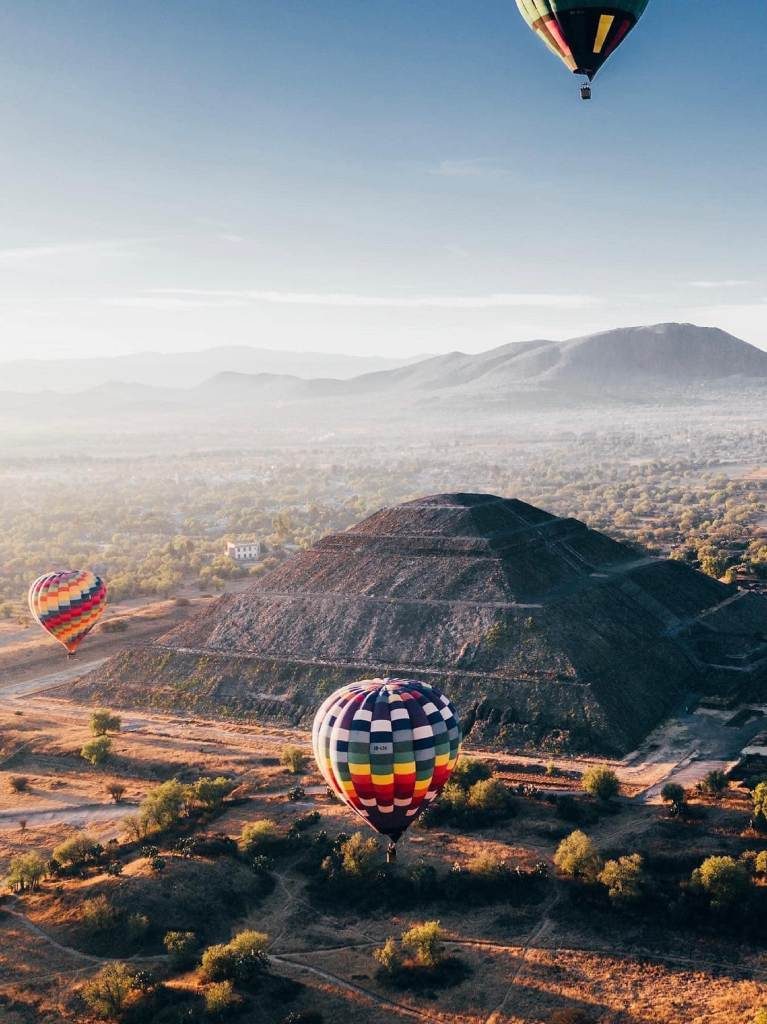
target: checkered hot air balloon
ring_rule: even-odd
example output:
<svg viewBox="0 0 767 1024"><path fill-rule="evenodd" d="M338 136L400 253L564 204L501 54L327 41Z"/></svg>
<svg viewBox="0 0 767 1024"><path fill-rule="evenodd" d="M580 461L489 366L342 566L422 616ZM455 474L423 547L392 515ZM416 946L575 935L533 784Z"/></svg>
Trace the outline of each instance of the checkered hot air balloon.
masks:
<svg viewBox="0 0 767 1024"><path fill-rule="evenodd" d="M31 613L38 623L73 655L84 638L93 627L105 609L107 600L107 590L103 581L90 570L58 570L41 576L30 586L28 598Z"/></svg>
<svg viewBox="0 0 767 1024"><path fill-rule="evenodd" d="M647 8L649 0L530 0L517 0L517 5L524 19L548 47L573 73L586 75L591 81L603 64L624 40Z"/></svg>
<svg viewBox="0 0 767 1024"><path fill-rule="evenodd" d="M358 681L342 687L325 700L315 716L312 735L314 755L327 784L337 795L375 830L396 842L424 807L436 798L448 780L459 755L461 736L459 720L451 703L437 688L419 681L386 678Z"/></svg>

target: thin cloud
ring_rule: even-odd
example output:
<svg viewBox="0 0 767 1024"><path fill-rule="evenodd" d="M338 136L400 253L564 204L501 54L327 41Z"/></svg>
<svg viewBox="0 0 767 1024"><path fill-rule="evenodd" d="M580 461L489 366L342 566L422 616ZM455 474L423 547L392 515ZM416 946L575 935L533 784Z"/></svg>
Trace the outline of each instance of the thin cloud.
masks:
<svg viewBox="0 0 767 1024"><path fill-rule="evenodd" d="M148 240L144 239L110 239L79 242L53 243L52 244L12 247L0 249L0 264L23 264L85 254L107 250L121 248Z"/></svg>
<svg viewBox="0 0 767 1024"><path fill-rule="evenodd" d="M587 308L602 304L603 300L597 297L585 294L533 293L496 293L481 295L422 295L406 297L394 296L380 296L351 293L322 293L264 290L225 290L159 289L154 294L185 296L198 300L203 297L226 299L245 299L252 302L281 305L338 307L345 308L450 309L474 310L529 307L571 309Z"/></svg>
<svg viewBox="0 0 767 1024"><path fill-rule="evenodd" d="M690 286L695 288L704 289L731 288L743 287L752 284L750 280L734 279L725 279L723 280L702 280L689 282Z"/></svg>

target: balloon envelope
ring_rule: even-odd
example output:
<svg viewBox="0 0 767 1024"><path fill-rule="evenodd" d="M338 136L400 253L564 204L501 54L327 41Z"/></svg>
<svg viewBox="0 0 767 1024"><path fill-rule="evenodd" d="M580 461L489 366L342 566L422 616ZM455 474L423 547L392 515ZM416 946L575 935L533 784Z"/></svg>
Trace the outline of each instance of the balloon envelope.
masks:
<svg viewBox="0 0 767 1024"><path fill-rule="evenodd" d="M573 73L587 75L591 80L603 64L623 41L636 24L648 5L649 0L552 0L517 0L517 6L528 24L549 48Z"/></svg>
<svg viewBox="0 0 767 1024"><path fill-rule="evenodd" d="M107 598L106 586L101 579L89 570L58 570L41 576L31 585L28 597L30 611L39 624L72 654L95 624L105 609Z"/></svg>
<svg viewBox="0 0 767 1024"><path fill-rule="evenodd" d="M458 757L461 737L459 720L450 702L438 689L420 681L385 678L360 681L344 686L327 698L315 716L312 735L315 758L326 781L341 799L378 832L396 841L424 807L435 799L448 780Z"/></svg>

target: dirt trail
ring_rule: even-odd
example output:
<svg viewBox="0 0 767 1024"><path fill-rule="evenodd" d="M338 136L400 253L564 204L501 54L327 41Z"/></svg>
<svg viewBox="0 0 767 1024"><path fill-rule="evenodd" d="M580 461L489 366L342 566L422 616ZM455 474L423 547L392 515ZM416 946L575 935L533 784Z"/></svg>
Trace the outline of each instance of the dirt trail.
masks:
<svg viewBox="0 0 767 1024"><path fill-rule="evenodd" d="M0 830L18 828L23 820L28 824L43 824L60 823L84 825L89 822L119 820L136 811L133 805L98 804L90 803L89 804L75 805L52 809L15 808L11 811L0 811Z"/></svg>

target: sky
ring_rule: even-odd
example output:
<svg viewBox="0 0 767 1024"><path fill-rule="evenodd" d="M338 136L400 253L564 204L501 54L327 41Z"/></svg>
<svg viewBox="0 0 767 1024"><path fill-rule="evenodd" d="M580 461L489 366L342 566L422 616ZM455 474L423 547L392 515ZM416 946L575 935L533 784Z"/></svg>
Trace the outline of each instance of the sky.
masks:
<svg viewBox="0 0 767 1024"><path fill-rule="evenodd" d="M721 327L767 350L767 87L766 0L652 0L641 23L598 76L590 105L578 99L578 82L529 31L512 0L13 0L0 4L0 360L191 350L222 344L402 356L449 351L480 351L518 339L571 337L616 326L679 320Z"/></svg>

